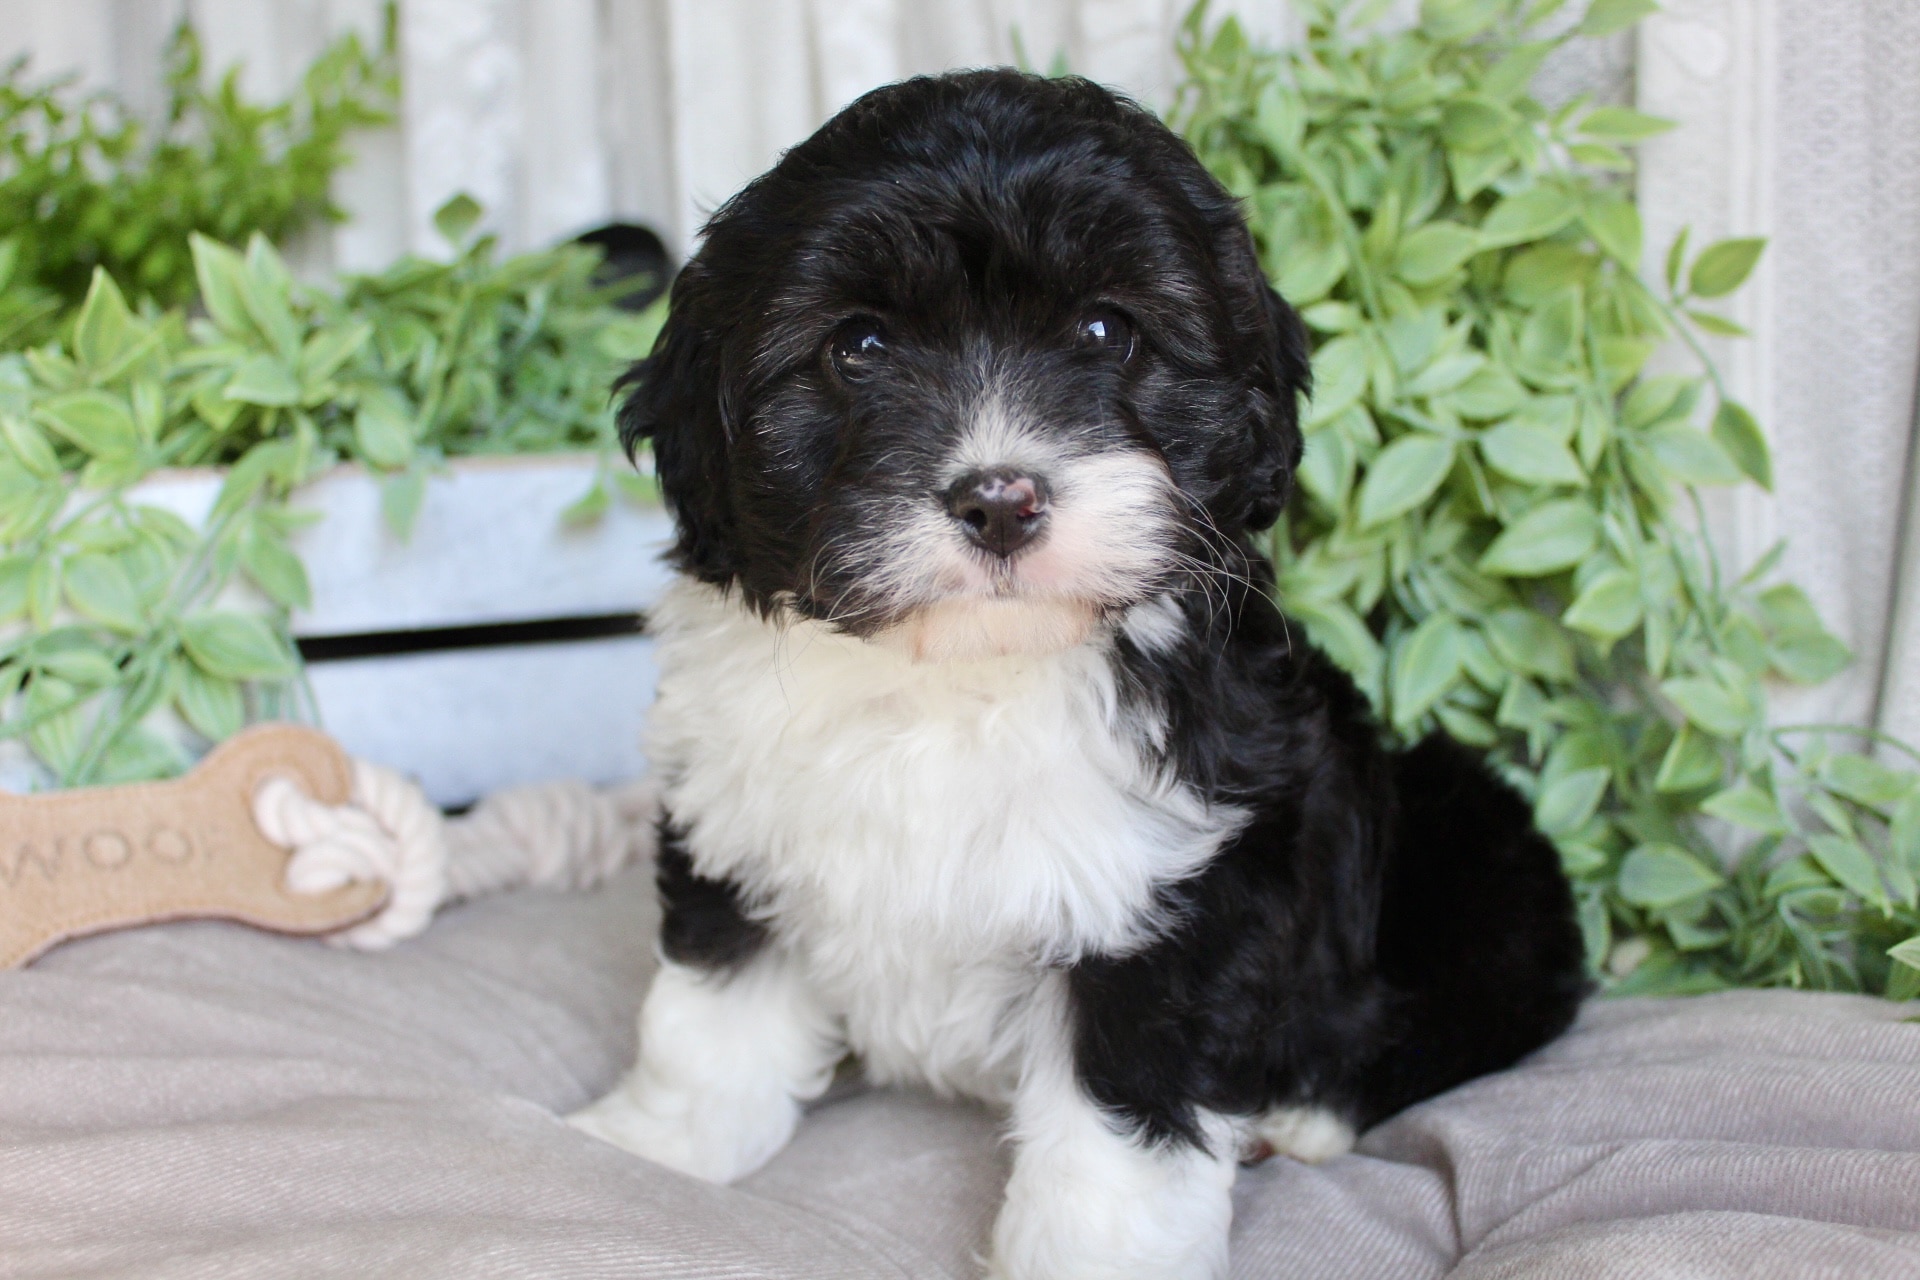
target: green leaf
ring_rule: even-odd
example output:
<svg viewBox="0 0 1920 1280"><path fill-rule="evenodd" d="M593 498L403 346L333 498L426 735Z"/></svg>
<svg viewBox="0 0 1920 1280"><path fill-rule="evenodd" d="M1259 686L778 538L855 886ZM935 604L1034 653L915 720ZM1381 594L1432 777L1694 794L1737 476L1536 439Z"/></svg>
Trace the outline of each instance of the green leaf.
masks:
<svg viewBox="0 0 1920 1280"><path fill-rule="evenodd" d="M209 611L182 619L178 626L182 644L195 663L208 674L232 680L279 680L291 678L298 670L297 660L280 636L259 616L229 611Z"/></svg>
<svg viewBox="0 0 1920 1280"><path fill-rule="evenodd" d="M1677 122L1619 106L1603 106L1588 114L1576 127L1576 131L1589 137L1620 143L1635 143L1677 128Z"/></svg>
<svg viewBox="0 0 1920 1280"><path fill-rule="evenodd" d="M1920 789L1908 794L1895 809L1889 824L1888 840L1891 854L1916 871L1920 871Z"/></svg>
<svg viewBox="0 0 1920 1280"><path fill-rule="evenodd" d="M155 780L174 776L183 770L184 763L177 748L158 733L143 725L135 724L123 729L113 740L103 754L96 773L90 780L105 785L112 785Z"/></svg>
<svg viewBox="0 0 1920 1280"><path fill-rule="evenodd" d="M132 414L124 399L97 391L78 391L50 397L40 402L37 412L40 421L93 457L111 460L131 459L140 451L140 437Z"/></svg>
<svg viewBox="0 0 1920 1280"><path fill-rule="evenodd" d="M1709 815L1763 834L1778 835L1785 834L1788 828L1777 801L1771 795L1749 783L1740 783L1710 797L1702 803L1701 810Z"/></svg>
<svg viewBox="0 0 1920 1280"><path fill-rule="evenodd" d="M1505 198L1494 208L1480 228L1482 243L1489 247L1509 245L1542 239L1563 227L1577 215L1579 208L1564 190L1556 186L1541 184Z"/></svg>
<svg viewBox="0 0 1920 1280"><path fill-rule="evenodd" d="M1528 391L1511 373L1497 365L1486 365L1446 396L1446 405L1465 419L1486 420L1502 417L1521 407L1528 399Z"/></svg>
<svg viewBox="0 0 1920 1280"><path fill-rule="evenodd" d="M1386 447L1374 461L1361 488L1358 505L1358 524L1362 530L1384 523L1425 502L1437 490L1453 464L1454 446L1450 440L1424 433L1409 433Z"/></svg>
<svg viewBox="0 0 1920 1280"><path fill-rule="evenodd" d="M1345 508L1355 472L1356 461L1352 445L1344 433L1336 429L1322 430L1307 437L1301 462L1296 474L1302 488L1330 511L1339 511Z"/></svg>
<svg viewBox="0 0 1920 1280"><path fill-rule="evenodd" d="M1590 202L1582 212L1583 223L1598 245L1611 257L1629 269L1637 271L1642 249L1643 230L1640 215L1632 203L1618 197L1599 197Z"/></svg>
<svg viewBox="0 0 1920 1280"><path fill-rule="evenodd" d="M1427 618L1395 648L1391 698L1394 724L1409 728L1460 679L1463 654L1463 639L1460 624L1450 614L1436 613Z"/></svg>
<svg viewBox="0 0 1920 1280"><path fill-rule="evenodd" d="M1669 794L1687 792L1719 784L1724 770L1723 756L1713 741L1689 723L1682 726L1663 757L1655 782L1656 791Z"/></svg>
<svg viewBox="0 0 1920 1280"><path fill-rule="evenodd" d="M1866 901L1885 907L1890 904L1871 856L1856 840L1832 834L1817 834L1808 838L1810 855L1837 883Z"/></svg>
<svg viewBox="0 0 1920 1280"><path fill-rule="evenodd" d="M1290 599L1285 602L1285 612L1305 624L1311 640L1364 687L1374 685L1378 680L1384 658L1380 646L1359 616L1340 601Z"/></svg>
<svg viewBox="0 0 1920 1280"><path fill-rule="evenodd" d="M1536 308L1522 328L1519 345L1520 358L1533 370L1559 370L1575 363L1581 356L1583 329L1582 302L1578 291L1568 290Z"/></svg>
<svg viewBox="0 0 1920 1280"><path fill-rule="evenodd" d="M288 406L300 403L301 389L292 369L277 355L263 353L250 357L241 363L223 391L224 399L265 406Z"/></svg>
<svg viewBox="0 0 1920 1280"><path fill-rule="evenodd" d="M334 375L342 365L362 348L373 335L373 325L363 319L317 330L308 337L302 347L299 363L299 379L304 392L303 400L310 402L326 381Z"/></svg>
<svg viewBox="0 0 1920 1280"><path fill-rule="evenodd" d="M98 689L119 683L120 669L106 653L98 648L70 647L43 654L38 660L39 668L84 689Z"/></svg>
<svg viewBox="0 0 1920 1280"><path fill-rule="evenodd" d="M32 556L23 554L0 556L0 622L11 621L27 611L28 583L34 561Z"/></svg>
<svg viewBox="0 0 1920 1280"><path fill-rule="evenodd" d="M1497 656L1510 667L1555 681L1570 681L1575 675L1574 651L1565 634L1548 619L1529 609L1507 608L1495 611L1483 621L1483 629Z"/></svg>
<svg viewBox="0 0 1920 1280"><path fill-rule="evenodd" d="M1618 890L1622 898L1635 905L1654 910L1667 909L1725 884L1724 877L1681 847L1664 843L1649 843L1633 849L1623 862L1618 879Z"/></svg>
<svg viewBox="0 0 1920 1280"><path fill-rule="evenodd" d="M1715 438L1684 422L1676 422L1648 430L1645 437L1649 449L1669 474L1679 482L1696 486L1721 485L1739 483L1744 474Z"/></svg>
<svg viewBox="0 0 1920 1280"><path fill-rule="evenodd" d="M561 512L560 519L565 526L577 528L592 525L604 515L610 503L610 495L606 485L597 481L593 486Z"/></svg>
<svg viewBox="0 0 1920 1280"><path fill-rule="evenodd" d="M1544 502L1519 518L1495 539L1478 561L1480 572L1502 576L1533 577L1567 569L1583 559L1592 551L1599 533L1599 523L1591 507L1579 500L1567 499Z"/></svg>
<svg viewBox="0 0 1920 1280"><path fill-rule="evenodd" d="M1712 423L1711 436L1732 460L1742 473L1768 491L1772 490L1773 480L1769 447L1756 421L1746 408L1733 400L1722 400Z"/></svg>
<svg viewBox="0 0 1920 1280"><path fill-rule="evenodd" d="M1422 0L1420 10L1422 27L1434 38L1445 41L1459 41L1477 34L1489 27L1500 17L1502 6L1499 0Z"/></svg>
<svg viewBox="0 0 1920 1280"><path fill-rule="evenodd" d="M79 614L129 635L141 634L148 628L134 584L120 561L112 555L94 553L74 556L65 562L64 586L67 599Z"/></svg>
<svg viewBox="0 0 1920 1280"><path fill-rule="evenodd" d="M1680 278L1690 237L1690 227L1683 227L1676 236L1667 253L1664 266L1664 277L1669 293L1678 292Z"/></svg>
<svg viewBox="0 0 1920 1280"><path fill-rule="evenodd" d="M1517 45L1502 55L1489 70L1480 83L1481 91L1494 99L1504 101L1513 99L1526 91L1541 66L1556 46L1556 42L1543 40Z"/></svg>
<svg viewBox="0 0 1920 1280"><path fill-rule="evenodd" d="M1483 151L1502 146L1513 132L1521 126L1520 118L1503 104L1488 98L1464 96L1450 101L1442 108L1441 135L1446 146L1451 149L1468 151Z"/></svg>
<svg viewBox="0 0 1920 1280"><path fill-rule="evenodd" d="M364 402L354 417L354 441L356 452L367 461L380 468L390 470L406 467L413 458L415 443L411 421L399 414L391 401L381 399Z"/></svg>
<svg viewBox="0 0 1920 1280"><path fill-rule="evenodd" d="M216 742L222 741L238 732L244 723L244 705L239 684L232 680L209 675L193 662L174 661L175 704L183 718L195 731Z"/></svg>
<svg viewBox="0 0 1920 1280"><path fill-rule="evenodd" d="M1520 483L1538 485L1584 485L1588 478L1567 444L1550 429L1520 420L1510 420L1479 436L1480 452L1490 466Z"/></svg>
<svg viewBox="0 0 1920 1280"><path fill-rule="evenodd" d="M29 571L27 579L27 604L29 619L34 630L44 632L50 630L60 605L62 578L62 562L56 554L45 554L36 558Z"/></svg>
<svg viewBox="0 0 1920 1280"><path fill-rule="evenodd" d="M1634 166L1631 158L1617 147L1595 142L1577 142L1568 144L1567 151L1570 158L1579 164L1612 172L1626 173L1631 172Z"/></svg>
<svg viewBox="0 0 1920 1280"><path fill-rule="evenodd" d="M43 479L59 477L62 473L56 453L44 433L36 426L22 417L0 411L0 430L13 454L27 471Z"/></svg>
<svg viewBox="0 0 1920 1280"><path fill-rule="evenodd" d="M1312 367L1314 391L1303 426L1309 431L1333 418L1359 400L1366 390L1367 376L1366 346L1358 336L1346 335L1325 343L1313 354Z"/></svg>
<svg viewBox="0 0 1920 1280"><path fill-rule="evenodd" d="M1690 294L1705 298L1718 298L1734 292L1748 277L1756 265L1767 243L1764 238L1726 239L1712 245L1695 260L1689 276Z"/></svg>
<svg viewBox="0 0 1920 1280"><path fill-rule="evenodd" d="M311 585L303 563L282 538L256 526L243 541L242 561L250 578L276 603L289 608L308 608L311 604Z"/></svg>
<svg viewBox="0 0 1920 1280"><path fill-rule="evenodd" d="M1714 736L1728 738L1737 736L1747 728L1755 715L1757 709L1726 689L1716 681L1699 677L1685 677L1665 681L1661 686L1662 693L1677 705L1689 721Z"/></svg>
<svg viewBox="0 0 1920 1280"><path fill-rule="evenodd" d="M1531 310L1568 290L1585 287L1597 274L1601 259L1577 246L1558 241L1550 241L1529 247L1513 255L1506 269L1503 286L1509 298L1517 305Z"/></svg>
<svg viewBox="0 0 1920 1280"><path fill-rule="evenodd" d="M416 467L386 475L381 482L381 504L383 515L391 532L402 542L408 540L425 498L426 475Z"/></svg>
<svg viewBox="0 0 1920 1280"><path fill-rule="evenodd" d="M1629 633L1638 625L1643 615L1639 583L1636 577L1624 569L1615 568L1596 575L1580 592L1561 618L1563 625L1604 640L1614 640Z"/></svg>
<svg viewBox="0 0 1920 1280"><path fill-rule="evenodd" d="M1872 758L1850 753L1842 753L1831 757L1822 773L1822 780L1834 791L1862 805L1878 810L1890 810L1912 792L1920 781L1915 775L1892 769Z"/></svg>
<svg viewBox="0 0 1920 1280"><path fill-rule="evenodd" d="M1612 771L1605 768L1587 768L1562 776L1544 788L1535 806L1535 822L1542 832L1556 839L1569 837L1584 827L1593 816L1612 779Z"/></svg>
<svg viewBox="0 0 1920 1280"><path fill-rule="evenodd" d="M195 231L189 238L199 289L200 300L217 327L227 335L249 345L261 342L263 338L249 313L246 301L245 265L241 256L231 248Z"/></svg>
<svg viewBox="0 0 1920 1280"><path fill-rule="evenodd" d="M50 676L41 676L29 685L25 702L27 716L38 723L28 734L28 741L35 754L56 773L64 777L77 761L82 748L87 721L85 703L78 700L79 690L64 680Z"/></svg>
<svg viewBox="0 0 1920 1280"><path fill-rule="evenodd" d="M96 266L85 301L75 322L73 340L73 354L83 365L95 370L104 369L113 364L138 336L133 329L131 314L119 289L104 270Z"/></svg>
<svg viewBox="0 0 1920 1280"><path fill-rule="evenodd" d="M1908 939L1888 949L1886 953L1892 960L1913 970L1920 970L1920 935Z"/></svg>
<svg viewBox="0 0 1920 1280"><path fill-rule="evenodd" d="M1577 29L1579 35L1590 37L1604 37L1626 29L1651 14L1659 11L1659 5L1652 0L1595 0Z"/></svg>
<svg viewBox="0 0 1920 1280"><path fill-rule="evenodd" d="M1801 684L1816 685L1828 680L1851 664L1853 655L1846 645L1830 634L1797 634L1777 640L1770 650L1770 656L1780 673Z"/></svg>
<svg viewBox="0 0 1920 1280"><path fill-rule="evenodd" d="M465 192L460 192L445 202L433 213L433 222L436 229L447 242L456 247L463 245L480 221L484 212L481 205Z"/></svg>
<svg viewBox="0 0 1920 1280"><path fill-rule="evenodd" d="M1688 309L1685 313L1698 327L1707 332L1719 336L1737 338L1750 336L1750 331L1740 324L1728 318L1712 313L1696 309Z"/></svg>
<svg viewBox="0 0 1920 1280"><path fill-rule="evenodd" d="M1471 229L1452 222L1441 221L1424 225L1400 239L1393 267L1399 277L1418 288L1440 283L1456 271L1482 246L1479 235Z"/></svg>

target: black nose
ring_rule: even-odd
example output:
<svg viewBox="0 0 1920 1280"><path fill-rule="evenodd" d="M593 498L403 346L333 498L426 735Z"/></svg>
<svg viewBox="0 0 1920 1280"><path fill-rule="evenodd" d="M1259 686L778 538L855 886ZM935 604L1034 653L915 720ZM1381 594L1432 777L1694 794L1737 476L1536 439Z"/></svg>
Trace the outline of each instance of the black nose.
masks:
<svg viewBox="0 0 1920 1280"><path fill-rule="evenodd" d="M947 492L947 507L975 544L1006 558L1036 538L1047 518L1048 489L1043 479L1004 468L970 473L957 480Z"/></svg>

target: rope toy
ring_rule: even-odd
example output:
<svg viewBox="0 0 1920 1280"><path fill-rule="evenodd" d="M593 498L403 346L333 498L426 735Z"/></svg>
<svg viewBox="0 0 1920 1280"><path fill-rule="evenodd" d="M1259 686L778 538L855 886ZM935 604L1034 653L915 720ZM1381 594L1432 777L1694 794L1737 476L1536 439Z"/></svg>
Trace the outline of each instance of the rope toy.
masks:
<svg viewBox="0 0 1920 1280"><path fill-rule="evenodd" d="M0 794L0 968L26 963L63 940L112 929L182 918L224 918L290 934L325 935L336 945L375 951L423 932L440 906L518 886L584 888L653 853L657 794L649 779L601 792L574 781L516 788L488 797L467 815L448 820L413 783L391 770L349 757L327 735L296 725L259 725L220 745L183 778L25 796Z"/></svg>
<svg viewBox="0 0 1920 1280"><path fill-rule="evenodd" d="M464 817L446 820L415 785L390 769L354 759L351 798L337 806L312 797L287 777L272 777L261 783L252 800L254 820L267 839L291 852L284 877L295 893L327 893L349 883L374 882L388 885L388 899L375 917L328 937L329 943L375 951L422 932L440 906L521 886L578 889L593 886L626 865L652 857L657 791L649 778L604 793L573 781L514 788L489 796Z"/></svg>

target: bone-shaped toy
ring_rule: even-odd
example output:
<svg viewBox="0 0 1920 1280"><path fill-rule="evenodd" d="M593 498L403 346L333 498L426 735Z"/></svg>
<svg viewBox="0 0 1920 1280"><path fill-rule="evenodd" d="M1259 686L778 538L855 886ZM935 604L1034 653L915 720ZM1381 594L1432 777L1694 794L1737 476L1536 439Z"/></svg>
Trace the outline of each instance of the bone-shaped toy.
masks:
<svg viewBox="0 0 1920 1280"><path fill-rule="evenodd" d="M20 796L0 794L0 967L18 966L68 938L139 924L183 918L225 918L288 934L325 934L356 923L377 912L389 891L385 882L357 882L320 894L293 894L283 882L289 851L268 841L256 826L251 807L256 786L270 775L289 777L313 798L335 806L348 802L351 785L350 762L338 745L317 730L271 723L248 729L216 748L188 774L175 780Z"/></svg>

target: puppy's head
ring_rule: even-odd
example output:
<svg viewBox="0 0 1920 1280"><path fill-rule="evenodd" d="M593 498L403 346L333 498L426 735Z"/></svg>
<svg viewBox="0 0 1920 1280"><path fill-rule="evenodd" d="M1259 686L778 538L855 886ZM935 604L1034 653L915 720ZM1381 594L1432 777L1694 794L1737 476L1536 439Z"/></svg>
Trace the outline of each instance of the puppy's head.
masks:
<svg viewBox="0 0 1920 1280"><path fill-rule="evenodd" d="M909 80L863 96L720 209L673 289L669 319L651 358L636 370L621 421L629 447L650 438L663 490L679 521L678 565L703 580L736 588L763 612L787 611L936 660L1053 650L1080 643L1101 620L1243 553L1246 534L1276 519L1300 452L1295 402L1308 374L1300 322L1265 283L1237 205L1175 136L1145 111L1088 82L988 71Z"/></svg>

